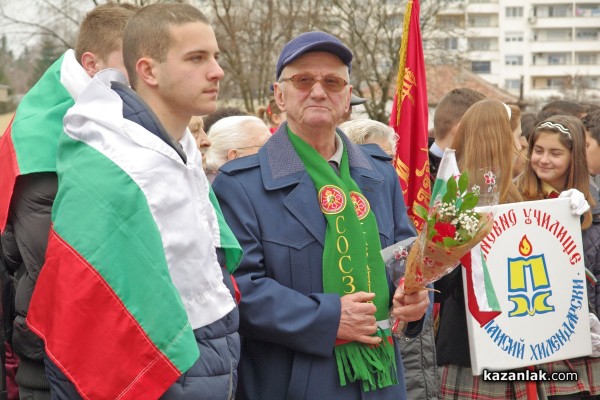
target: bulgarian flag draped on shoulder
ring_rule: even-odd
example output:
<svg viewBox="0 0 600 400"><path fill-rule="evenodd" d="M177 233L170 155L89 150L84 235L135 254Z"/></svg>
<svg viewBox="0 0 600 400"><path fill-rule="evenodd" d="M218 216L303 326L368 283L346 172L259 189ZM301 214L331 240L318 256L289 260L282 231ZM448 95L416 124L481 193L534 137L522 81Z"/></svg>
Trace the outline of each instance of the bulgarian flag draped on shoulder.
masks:
<svg viewBox="0 0 600 400"><path fill-rule="evenodd" d="M91 79L75 58L74 50L68 50L46 71L42 77L23 98L11 123L0 139L0 198L0 232L4 231L7 221L9 208L16 180L19 175L41 172L55 172L57 152L58 139L62 131L63 119L66 112L73 104L78 95Z"/></svg>
<svg viewBox="0 0 600 400"><path fill-rule="evenodd" d="M97 74L65 116L64 132L59 139L57 166L59 187L53 209L52 224L46 257L29 309L28 324L45 342L48 355L70 379L84 398L156 399L199 358L199 352L193 330L207 325L223 317L236 306L224 282L214 247L225 249L228 269L233 271L241 258L241 248L221 218L221 213L202 170L201 157L188 130L180 142L187 157L187 162L167 143L138 124L123 117L123 100L111 87L111 81L125 82L123 75L114 70L106 70Z"/></svg>
<svg viewBox="0 0 600 400"><path fill-rule="evenodd" d="M483 326L502 312L494 290L485 260L481 252L480 244L476 244L472 250L462 257L460 261L465 269L467 280L467 298L469 313ZM457 179L460 175L459 169L456 160L455 151L447 148L440 163L436 181L433 186L431 201L432 205L446 194L447 182L450 179Z"/></svg>

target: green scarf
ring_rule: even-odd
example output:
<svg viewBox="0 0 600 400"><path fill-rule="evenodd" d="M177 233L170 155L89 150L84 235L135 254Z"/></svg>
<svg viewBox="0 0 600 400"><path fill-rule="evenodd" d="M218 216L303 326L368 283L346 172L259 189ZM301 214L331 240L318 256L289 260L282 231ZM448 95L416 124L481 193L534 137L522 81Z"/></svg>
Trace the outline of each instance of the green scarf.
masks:
<svg viewBox="0 0 600 400"><path fill-rule="evenodd" d="M318 192L318 200L322 211L327 221L323 258L323 285L325 293L337 293L342 296L360 291L376 293L374 303L377 309L375 316L378 321L388 321L389 291L384 264L381 254L381 246L376 219L368 202L350 175L347 152L344 147L339 177L324 158L311 146L290 131L288 126L288 132L291 142L303 163ZM383 339L379 346L371 346L356 342L348 342L335 346L335 353L341 386L345 386L348 382L360 381L364 392L397 384L397 380L394 347L391 343L391 333L389 328L384 330L379 328L376 335ZM349 199L354 207L346 207Z"/></svg>

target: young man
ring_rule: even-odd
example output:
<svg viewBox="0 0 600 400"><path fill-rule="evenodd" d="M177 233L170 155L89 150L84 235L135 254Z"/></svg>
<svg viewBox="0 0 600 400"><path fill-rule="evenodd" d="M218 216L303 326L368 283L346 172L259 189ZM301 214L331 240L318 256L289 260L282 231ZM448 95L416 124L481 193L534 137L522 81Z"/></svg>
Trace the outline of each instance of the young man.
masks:
<svg viewBox="0 0 600 400"><path fill-rule="evenodd" d="M486 98L483 94L474 90L466 88L458 88L452 90L445 95L440 102L437 107L434 114L434 134L435 142L430 146L429 153L431 182L435 181L441 159L446 148L451 146L457 131L460 120L470 106L479 101Z"/></svg>
<svg viewBox="0 0 600 400"><path fill-rule="evenodd" d="M84 87L99 70L110 67L124 70L122 56L122 32L127 21L138 7L111 3L97 7L86 15L80 26L75 50L69 50L55 62L27 94L21 102L11 125L0 140L0 227L2 233L3 255L7 264L19 268L8 272L19 278L16 288L14 328L12 334L12 343L20 361L16 377L21 399L50 399L49 387L44 372L44 343L26 327L26 318L31 296L44 261L50 226L50 213L57 189L56 163L58 139L63 129L62 119Z"/></svg>
<svg viewBox="0 0 600 400"><path fill-rule="evenodd" d="M241 257L239 246L224 223L201 166L201 155L187 126L192 116L213 113L223 72L217 61L219 51L213 30L202 13L188 4L154 4L141 9L128 21L123 38L124 61L133 90L128 87L124 75L110 69L97 74L65 117L58 161L60 185L55 202L46 262L31 303L28 325L44 338L52 362L48 361L49 378L59 398L107 398L220 399L233 397L237 380L236 367L239 355L238 316L229 273L221 271L220 261L225 261L229 270L233 270Z"/></svg>
<svg viewBox="0 0 600 400"><path fill-rule="evenodd" d="M409 224L398 178L387 155L375 146L362 148L352 143L336 126L350 105L352 88L348 84L352 53L338 38L323 32L309 32L297 36L285 45L278 59L274 92L279 107L287 113L287 120L257 154L232 161L223 166L213 185L227 220L246 253L235 276L242 294L240 332L244 337L238 393L239 399L399 399L406 399L402 363L395 339L390 334L388 314L391 304L395 316L410 322L408 334L418 334L429 302L426 292L405 296L400 288L394 293L390 288L380 250L414 234Z"/></svg>

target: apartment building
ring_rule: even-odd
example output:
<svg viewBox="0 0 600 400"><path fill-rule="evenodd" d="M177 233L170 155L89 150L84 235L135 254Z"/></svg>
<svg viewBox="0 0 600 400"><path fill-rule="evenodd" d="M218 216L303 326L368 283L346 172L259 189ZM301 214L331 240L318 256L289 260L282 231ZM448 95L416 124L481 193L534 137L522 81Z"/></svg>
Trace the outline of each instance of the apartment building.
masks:
<svg viewBox="0 0 600 400"><path fill-rule="evenodd" d="M582 0L576 1L554 0L455 0L437 16L438 29L430 34L424 47L434 59L454 58L493 84L529 101L543 101L552 98L571 98L583 101L600 102L600 0Z"/></svg>

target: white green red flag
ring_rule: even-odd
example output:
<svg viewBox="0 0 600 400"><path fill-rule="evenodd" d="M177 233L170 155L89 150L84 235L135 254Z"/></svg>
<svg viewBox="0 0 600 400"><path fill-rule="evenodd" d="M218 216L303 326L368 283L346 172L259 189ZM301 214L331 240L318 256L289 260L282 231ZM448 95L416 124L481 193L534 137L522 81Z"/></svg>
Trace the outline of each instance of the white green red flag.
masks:
<svg viewBox="0 0 600 400"><path fill-rule="evenodd" d="M429 172L428 143L428 107L426 81L426 75L420 27L420 6L418 0L409 0L406 8L401 45L399 55L399 67L396 88L389 125L393 127L398 136L394 165L399 176L408 215L413 221L417 230L421 231L424 223L423 219L414 213L413 206L420 205L426 209L429 203L431 190Z"/></svg>
<svg viewBox="0 0 600 400"><path fill-rule="evenodd" d="M47 354L69 378L83 397L89 399L142 399L157 398L199 358L199 352L193 330L219 320L236 306L224 282L214 247L226 249L228 270L233 271L241 259L241 248L220 215L220 209L202 171L200 154L190 133L186 132L181 144L188 158L185 164L173 148L139 125L122 117L122 100L110 87L110 82L125 79L118 71L102 71L92 80L65 117L65 132L60 137L57 164L59 187L52 213L52 224L45 263L38 279L27 319L28 325L45 341Z"/></svg>
<svg viewBox="0 0 600 400"><path fill-rule="evenodd" d="M481 252L480 246L478 243L471 251L461 258L461 263L466 272L467 284L467 302L469 311L475 320L483 326L502 312L495 293L486 262ZM437 178L433 186L431 201L431 205L444 196L447 187L446 182L450 179L457 179L461 176L457 163L454 149L446 149L442 158L438 171Z"/></svg>
<svg viewBox="0 0 600 400"><path fill-rule="evenodd" d="M68 50L48 69L40 79L23 98L19 105L12 121L0 139L0 198L0 232L4 231L7 222L8 212L16 178L20 175L39 172L56 172L57 141L62 131L63 118L68 109L74 104L74 100L86 84L90 81L90 77L76 60L73 50Z"/></svg>

